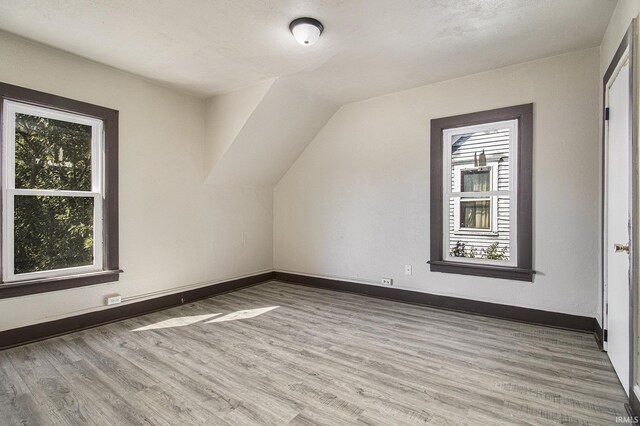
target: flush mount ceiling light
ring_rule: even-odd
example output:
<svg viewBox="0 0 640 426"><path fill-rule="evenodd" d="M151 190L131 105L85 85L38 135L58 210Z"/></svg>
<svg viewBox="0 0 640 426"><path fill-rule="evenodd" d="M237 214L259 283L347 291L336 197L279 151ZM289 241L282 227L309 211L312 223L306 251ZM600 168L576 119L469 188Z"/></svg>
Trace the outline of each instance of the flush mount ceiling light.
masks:
<svg viewBox="0 0 640 426"><path fill-rule="evenodd" d="M317 19L306 17L302 17L294 20L290 23L289 28L295 39L302 45L313 45L319 38L324 28L322 24Z"/></svg>

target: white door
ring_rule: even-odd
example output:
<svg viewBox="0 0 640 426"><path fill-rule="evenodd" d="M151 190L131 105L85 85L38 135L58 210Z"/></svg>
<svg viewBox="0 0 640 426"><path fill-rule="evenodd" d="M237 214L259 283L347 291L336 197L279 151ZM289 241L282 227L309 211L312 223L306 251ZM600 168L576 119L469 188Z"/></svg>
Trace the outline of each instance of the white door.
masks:
<svg viewBox="0 0 640 426"><path fill-rule="evenodd" d="M623 59L619 72L613 75L607 86L606 100L609 111L609 119L605 124L606 140L605 229L606 300L607 308L605 325L608 332L607 352L617 374L625 390L629 395L630 353L630 325L629 321L630 303L630 261L628 248L630 241L630 190L631 186L630 167L631 154L629 113L630 109L629 88L629 68L628 60Z"/></svg>

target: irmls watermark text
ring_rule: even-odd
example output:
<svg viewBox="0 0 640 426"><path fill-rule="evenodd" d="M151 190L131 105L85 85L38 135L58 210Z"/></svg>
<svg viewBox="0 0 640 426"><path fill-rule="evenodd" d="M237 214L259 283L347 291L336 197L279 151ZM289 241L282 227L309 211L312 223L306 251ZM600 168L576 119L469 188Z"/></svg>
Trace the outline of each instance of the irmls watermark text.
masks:
<svg viewBox="0 0 640 426"><path fill-rule="evenodd" d="M616 424L638 424L639 420L639 416L616 416L615 420Z"/></svg>

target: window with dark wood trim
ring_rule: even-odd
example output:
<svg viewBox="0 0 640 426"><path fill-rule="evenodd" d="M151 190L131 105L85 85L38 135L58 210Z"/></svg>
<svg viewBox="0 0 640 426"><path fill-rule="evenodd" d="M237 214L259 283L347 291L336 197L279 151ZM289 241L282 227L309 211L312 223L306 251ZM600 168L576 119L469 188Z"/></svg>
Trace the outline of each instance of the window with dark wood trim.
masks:
<svg viewBox="0 0 640 426"><path fill-rule="evenodd" d="M526 281L533 281L532 256L532 172L533 104L521 105L431 120L431 220L430 271ZM478 175L477 170L486 171L486 176Z"/></svg>
<svg viewBox="0 0 640 426"><path fill-rule="evenodd" d="M2 226L0 273L0 299L115 281L119 280L118 223L118 111L91 104L0 82L0 115L2 119L2 161L0 211Z"/></svg>

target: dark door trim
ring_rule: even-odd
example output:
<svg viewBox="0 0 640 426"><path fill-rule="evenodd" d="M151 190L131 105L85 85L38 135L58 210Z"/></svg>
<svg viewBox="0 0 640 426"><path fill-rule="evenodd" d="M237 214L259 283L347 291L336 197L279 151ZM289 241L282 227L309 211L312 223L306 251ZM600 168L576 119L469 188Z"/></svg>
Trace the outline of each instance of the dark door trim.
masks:
<svg viewBox="0 0 640 426"><path fill-rule="evenodd" d="M603 77L602 86L603 90L602 111L601 162L601 227L600 231L601 247L600 259L601 273L600 280L602 309L602 334L599 339L603 340L606 329L603 324L606 313L605 294L605 270L604 266L607 243L605 239L605 232L606 224L605 220L606 204L605 200L606 184L606 133L605 129L608 116L606 104L607 84L613 75L620 61L628 49L629 53L629 70L630 74L629 93L630 108L629 113L629 121L631 129L629 136L629 142L632 154L630 160L629 168L631 175L631 196L630 203L631 213L630 245L629 314L629 384L630 404L634 400L633 396L635 353L637 353L636 330L635 323L637 319L636 313L638 281L638 271L640 250L638 238L634 238L635 233L638 229L639 223L636 212L640 212L638 201L638 163L637 159L638 153L638 106L636 98L637 84L637 56L636 52L637 28L637 19L633 19Z"/></svg>

